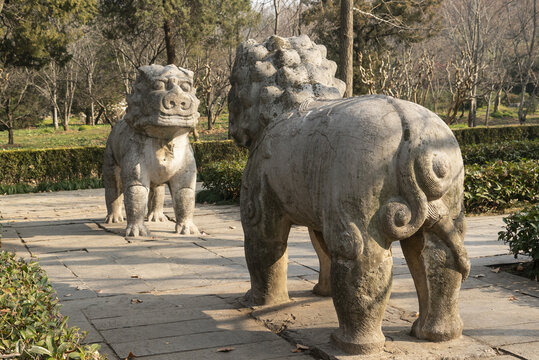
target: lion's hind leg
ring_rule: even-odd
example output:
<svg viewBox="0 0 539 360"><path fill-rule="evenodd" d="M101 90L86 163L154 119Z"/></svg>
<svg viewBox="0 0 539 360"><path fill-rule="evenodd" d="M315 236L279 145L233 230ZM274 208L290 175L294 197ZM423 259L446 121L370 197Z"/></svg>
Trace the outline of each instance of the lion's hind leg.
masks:
<svg viewBox="0 0 539 360"><path fill-rule="evenodd" d="M330 232L324 231L324 236L327 242L331 255L331 275L332 295L339 322L339 328L332 335L332 339L338 347L351 354L363 354L376 353L382 350L385 343L385 339L381 326L386 305L389 299L392 280L392 257L389 248L381 245L372 237L364 239L356 224L348 223L339 230L334 229Z"/></svg>
<svg viewBox="0 0 539 360"><path fill-rule="evenodd" d="M152 187L151 186L148 201L148 209L147 220L153 222L163 222L167 220L164 214L164 210L165 186L164 184L156 186Z"/></svg>
<svg viewBox="0 0 539 360"><path fill-rule="evenodd" d="M105 223L114 223L123 222L124 218L122 214L123 192L121 179L120 176L120 167L115 162L111 153L111 149L107 147L104 158L103 173L105 192L105 196L107 211L107 215L105 219Z"/></svg>
<svg viewBox="0 0 539 360"><path fill-rule="evenodd" d="M432 226L421 230L413 236L401 241L401 246L416 287L419 304L419 316L412 326L412 335L418 338L433 341L444 341L457 338L461 335L463 326L458 310L458 296L465 269L461 269L460 263L467 262L466 254L457 254L448 243L453 242L461 243L463 236L462 232L464 217L462 213L457 219L453 219L449 216L445 216ZM457 257L464 257L464 259L457 259Z"/></svg>

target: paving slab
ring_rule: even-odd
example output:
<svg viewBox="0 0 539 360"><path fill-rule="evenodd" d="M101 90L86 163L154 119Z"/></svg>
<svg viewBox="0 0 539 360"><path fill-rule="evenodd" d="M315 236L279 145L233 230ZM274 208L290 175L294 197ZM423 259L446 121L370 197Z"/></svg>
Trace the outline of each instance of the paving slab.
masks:
<svg viewBox="0 0 539 360"><path fill-rule="evenodd" d="M468 217L465 245L472 263L470 278L463 283L460 299L460 312L464 322L463 336L457 340L441 343L419 341L409 335L412 322L417 318L418 305L414 285L399 244L393 243L394 279L392 292L383 323L386 342L383 353L370 356L350 356L339 351L329 342L329 334L339 326L331 299L314 295L311 290L317 281L319 264L306 228L294 226L290 231L288 285L291 302L279 306L249 307L242 303L243 295L251 286L243 249L243 237L238 206L196 205L195 221L203 233L197 236L183 236L175 233L170 197L165 199L165 213L169 221L146 223L152 232L151 237L125 238L125 223L102 224L106 212L103 189L40 194L1 196L2 249L14 252L26 259L37 259L46 272L63 306L62 312L70 317L70 324L88 331L87 342L100 344L110 359L123 359L131 352L141 359L159 360L174 359L379 359L539 359L539 283L495 270L497 265L526 261L526 257L512 258L507 247L496 238L503 225L502 216ZM303 351L297 350L297 343L307 347Z"/></svg>

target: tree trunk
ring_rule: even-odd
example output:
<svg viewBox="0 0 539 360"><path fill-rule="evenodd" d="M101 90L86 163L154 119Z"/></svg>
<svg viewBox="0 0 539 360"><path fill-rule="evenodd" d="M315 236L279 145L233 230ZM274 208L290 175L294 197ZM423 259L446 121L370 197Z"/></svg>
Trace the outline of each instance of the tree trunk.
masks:
<svg viewBox="0 0 539 360"><path fill-rule="evenodd" d="M62 119L62 124L64 131L70 130L69 129L69 115L66 113L65 113Z"/></svg>
<svg viewBox="0 0 539 360"><path fill-rule="evenodd" d="M518 116L519 124L523 125L525 123L526 119L526 113L524 110L524 102L526 89L526 85L524 84L523 83L520 96L520 100L518 112Z"/></svg>
<svg viewBox="0 0 539 360"><path fill-rule="evenodd" d="M53 104L51 111L53 125L56 131L58 129L59 125L58 118L58 114L57 107L54 105Z"/></svg>
<svg viewBox="0 0 539 360"><path fill-rule="evenodd" d="M199 136L198 132L196 128L195 127L192 131L193 136L194 140L195 141L199 141Z"/></svg>
<svg viewBox="0 0 539 360"><path fill-rule="evenodd" d="M10 127L8 129L8 143L9 145L13 145L14 143L14 134L13 129L14 128Z"/></svg>
<svg viewBox="0 0 539 360"><path fill-rule="evenodd" d="M273 0L275 17L274 28L274 35L278 35L279 21L279 17L280 13L279 8L279 0Z"/></svg>
<svg viewBox="0 0 539 360"><path fill-rule="evenodd" d="M477 100L475 96L475 95L471 98L470 103L470 107L468 115L468 127L475 127L476 125L476 118L477 104Z"/></svg>
<svg viewBox="0 0 539 360"><path fill-rule="evenodd" d="M212 98L211 89L210 89L206 98L206 102L207 122L207 128L208 130L212 130L213 128L213 124L214 118L213 120L214 115L212 109L212 103L213 99Z"/></svg>
<svg viewBox="0 0 539 360"><path fill-rule="evenodd" d="M493 112L497 112L501 103L501 91L502 93L501 87L497 89L496 94L494 105Z"/></svg>
<svg viewBox="0 0 539 360"><path fill-rule="evenodd" d="M93 77L91 72L88 72L88 78L87 76L88 86L88 90L90 97L90 108L86 115L87 115L86 122L89 125L93 126L95 125L95 121L94 117L95 107L93 97L93 85L92 87L93 81Z"/></svg>
<svg viewBox="0 0 539 360"><path fill-rule="evenodd" d="M492 92L489 92L487 101L487 105L485 117L485 126L488 127L489 125L490 105L491 107Z"/></svg>
<svg viewBox="0 0 539 360"><path fill-rule="evenodd" d="M164 23L163 27L164 31L165 42L167 58L167 64L175 64L176 62L176 54L174 41L171 26L171 20L167 19Z"/></svg>
<svg viewBox="0 0 539 360"><path fill-rule="evenodd" d="M92 99L90 106L89 118L90 120L90 125L94 126L95 124L95 105L93 100Z"/></svg>
<svg viewBox="0 0 539 360"><path fill-rule="evenodd" d="M341 0L340 18L341 32L340 57L340 64L341 78L346 84L346 89L343 97L351 97L353 94L353 0Z"/></svg>

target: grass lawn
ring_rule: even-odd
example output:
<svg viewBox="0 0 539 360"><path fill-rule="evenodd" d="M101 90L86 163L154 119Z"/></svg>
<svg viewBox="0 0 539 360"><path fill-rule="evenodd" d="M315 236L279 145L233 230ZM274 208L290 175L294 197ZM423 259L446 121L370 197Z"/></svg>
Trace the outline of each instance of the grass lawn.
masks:
<svg viewBox="0 0 539 360"><path fill-rule="evenodd" d="M70 131L63 131L62 129L54 130L51 123L50 119L46 119L40 126L26 129L19 129L14 131L15 145L7 146L8 136L7 131L0 131L0 149L29 149L105 145L106 141L111 129L109 125L97 125L93 127L82 125L75 117L70 125ZM225 140L228 136L228 114L224 112L216 122L211 130L207 130L207 117L201 117L197 126L200 141L217 140ZM502 125L518 125L517 108L513 108L501 106L498 112L489 118L489 125L493 126ZM484 120L486 108L478 108L477 117L478 126L484 126ZM537 111L533 114L528 114L527 119L527 124L539 124L539 112ZM465 115L458 124L451 125L451 128L461 128L466 127L467 113Z"/></svg>
<svg viewBox="0 0 539 360"><path fill-rule="evenodd" d="M489 126L510 125L518 125L518 107L508 107L501 104L497 113L492 113L489 117ZM477 109L477 127L485 126L486 107L482 107ZM526 116L526 124L539 124L539 110L534 113ZM450 125L451 128L467 128L467 122L468 112L465 111L464 115L457 124Z"/></svg>

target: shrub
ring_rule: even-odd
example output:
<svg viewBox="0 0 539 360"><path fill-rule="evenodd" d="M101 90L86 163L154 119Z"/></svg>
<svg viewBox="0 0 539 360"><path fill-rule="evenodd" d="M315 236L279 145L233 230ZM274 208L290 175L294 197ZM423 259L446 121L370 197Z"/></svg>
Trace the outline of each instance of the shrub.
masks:
<svg viewBox="0 0 539 360"><path fill-rule="evenodd" d="M239 200L243 170L246 164L246 159L241 159L237 160L216 162L206 166L201 174L201 178L203 183L203 187L208 190L219 195L224 200Z"/></svg>
<svg viewBox="0 0 539 360"><path fill-rule="evenodd" d="M98 353L99 345L82 345L81 341L85 338L85 333L80 333L78 328L67 326L68 318L60 315L58 301L45 273L36 262L27 263L22 259L16 260L13 254L2 251L0 257L0 353L7 355L11 358L24 359L84 359L93 360L106 359Z"/></svg>
<svg viewBox="0 0 539 360"><path fill-rule="evenodd" d="M462 156L465 164L467 165L474 164L482 164L499 160L506 161L520 161L524 159L539 159L539 140L529 141L515 141L503 142L495 144L480 144L466 145L461 147Z"/></svg>
<svg viewBox="0 0 539 360"><path fill-rule="evenodd" d="M48 182L39 183L35 186L23 183L11 185L0 185L0 194L6 195L30 193L41 192L61 191L70 190L104 188L103 179L93 178L86 178L88 179L72 180L67 180L54 183Z"/></svg>
<svg viewBox="0 0 539 360"><path fill-rule="evenodd" d="M502 118L504 115L503 116L502 112L498 111L494 111L496 112L491 113L491 117L496 118Z"/></svg>
<svg viewBox="0 0 539 360"><path fill-rule="evenodd" d="M78 127L78 131L83 131L90 130L91 128L91 126L87 125L82 125Z"/></svg>
<svg viewBox="0 0 539 360"><path fill-rule="evenodd" d="M197 167L200 172L203 172L205 167L213 163L223 161L234 161L247 159L248 154L248 150L237 145L231 140L221 140L219 141L204 141L192 143Z"/></svg>
<svg viewBox="0 0 539 360"><path fill-rule="evenodd" d="M499 240L509 244L510 250L516 258L518 254L528 255L532 258L531 275L537 280L539 276L539 204L526 208L521 211L511 215L503 219L506 225L506 230L499 232Z"/></svg>
<svg viewBox="0 0 539 360"><path fill-rule="evenodd" d="M499 161L492 163L488 163L484 165L474 164L465 167L464 194L465 211L472 213L479 213L493 211L500 211L514 206L518 203L536 203L539 199L539 161L535 160L517 162Z"/></svg>
<svg viewBox="0 0 539 360"><path fill-rule="evenodd" d="M488 127L490 128L483 127L459 129L453 129L453 132L458 141L461 146L470 144L489 143L493 144L505 141L518 140L533 140L539 138L539 125L526 125L522 126L506 126Z"/></svg>
<svg viewBox="0 0 539 360"><path fill-rule="evenodd" d="M0 184L6 185L23 183L32 184L44 182L58 182L68 180L73 180L96 177L100 178L102 174L103 154L103 147L99 146L87 147L65 148L39 150L10 150L0 151L0 166L2 170L0 173Z"/></svg>

